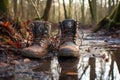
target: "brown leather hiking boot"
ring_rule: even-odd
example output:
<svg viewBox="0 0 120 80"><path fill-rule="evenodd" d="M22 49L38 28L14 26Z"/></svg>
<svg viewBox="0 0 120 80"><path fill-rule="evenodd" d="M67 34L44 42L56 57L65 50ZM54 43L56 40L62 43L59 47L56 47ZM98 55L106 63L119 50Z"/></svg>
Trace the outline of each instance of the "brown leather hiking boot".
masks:
<svg viewBox="0 0 120 80"><path fill-rule="evenodd" d="M48 41L49 39L51 26L50 23L49 23L46 21L34 21L34 22L30 24L31 29L32 27L33 37L33 44L29 47L24 48L22 51L22 55L27 57L40 58L44 56L45 56L46 52L47 54L47 50L49 43Z"/></svg>
<svg viewBox="0 0 120 80"><path fill-rule="evenodd" d="M77 22L71 19L66 19L68 20L64 20L64 21L60 23L60 34L59 32L60 36L60 41L59 52L58 56L61 57L79 57L80 55L79 50L79 46L76 45L76 41L77 27Z"/></svg>

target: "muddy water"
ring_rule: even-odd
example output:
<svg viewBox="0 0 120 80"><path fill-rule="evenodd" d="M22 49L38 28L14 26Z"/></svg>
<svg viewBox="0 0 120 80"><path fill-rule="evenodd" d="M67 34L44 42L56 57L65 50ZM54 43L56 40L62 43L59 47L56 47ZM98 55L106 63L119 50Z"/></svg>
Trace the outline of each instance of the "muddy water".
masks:
<svg viewBox="0 0 120 80"><path fill-rule="evenodd" d="M98 36L98 34L91 34L91 32L87 31L83 31L85 32L81 33L79 41L78 39L78 44L80 44L80 54L81 54L80 58L59 58L55 56L54 56L50 58L46 58L37 60L32 60L34 61L24 64L22 64L4 67L5 68L0 68L0 80L120 80L120 39L113 39L109 37L103 36Z"/></svg>

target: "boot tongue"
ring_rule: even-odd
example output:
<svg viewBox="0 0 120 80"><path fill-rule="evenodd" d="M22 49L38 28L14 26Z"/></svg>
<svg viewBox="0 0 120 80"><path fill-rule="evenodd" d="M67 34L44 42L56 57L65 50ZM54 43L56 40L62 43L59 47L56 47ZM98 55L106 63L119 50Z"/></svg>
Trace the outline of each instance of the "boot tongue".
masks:
<svg viewBox="0 0 120 80"><path fill-rule="evenodd" d="M34 37L33 40L34 43L32 44L38 44L39 45L43 42L44 44L47 40L46 39L49 35L48 30L47 26L48 27L46 22L38 22L40 21L32 23L35 25L32 27L33 37Z"/></svg>

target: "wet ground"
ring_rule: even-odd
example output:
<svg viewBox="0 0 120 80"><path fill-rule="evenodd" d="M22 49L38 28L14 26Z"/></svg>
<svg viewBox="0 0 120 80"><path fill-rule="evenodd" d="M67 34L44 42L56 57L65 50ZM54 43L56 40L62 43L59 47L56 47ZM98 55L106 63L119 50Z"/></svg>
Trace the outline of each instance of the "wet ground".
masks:
<svg viewBox="0 0 120 80"><path fill-rule="evenodd" d="M102 32L98 34L98 33L91 34L91 32L86 30L82 30L84 31L80 31L80 37L77 44L80 44L80 54L81 54L80 58L59 58L55 55L51 57L45 57L41 59L33 59L32 61L25 63L17 64L12 66L0 67L0 80L120 80L120 39L118 38L112 38L109 36L99 36L103 33ZM58 53L53 53L56 54Z"/></svg>

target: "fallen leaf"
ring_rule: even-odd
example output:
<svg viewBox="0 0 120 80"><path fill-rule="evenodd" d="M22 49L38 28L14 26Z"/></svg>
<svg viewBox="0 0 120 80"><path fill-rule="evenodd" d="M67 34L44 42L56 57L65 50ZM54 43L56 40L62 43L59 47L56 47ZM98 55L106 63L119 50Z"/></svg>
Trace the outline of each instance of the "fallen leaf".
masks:
<svg viewBox="0 0 120 80"><path fill-rule="evenodd" d="M27 63L31 61L30 59L26 58L24 59L24 63Z"/></svg>
<svg viewBox="0 0 120 80"><path fill-rule="evenodd" d="M16 64L20 64L20 62L16 60L14 60L10 63L15 65Z"/></svg>
<svg viewBox="0 0 120 80"><path fill-rule="evenodd" d="M105 58L105 60L104 58L105 62L109 62L109 58Z"/></svg>
<svg viewBox="0 0 120 80"><path fill-rule="evenodd" d="M0 67L4 67L9 65L8 64L3 62L0 62Z"/></svg>
<svg viewBox="0 0 120 80"><path fill-rule="evenodd" d="M11 40L9 38L8 43L8 44L12 45L11 46L16 48L16 44Z"/></svg>
<svg viewBox="0 0 120 80"><path fill-rule="evenodd" d="M68 72L65 74L70 75L79 75L75 72Z"/></svg>

